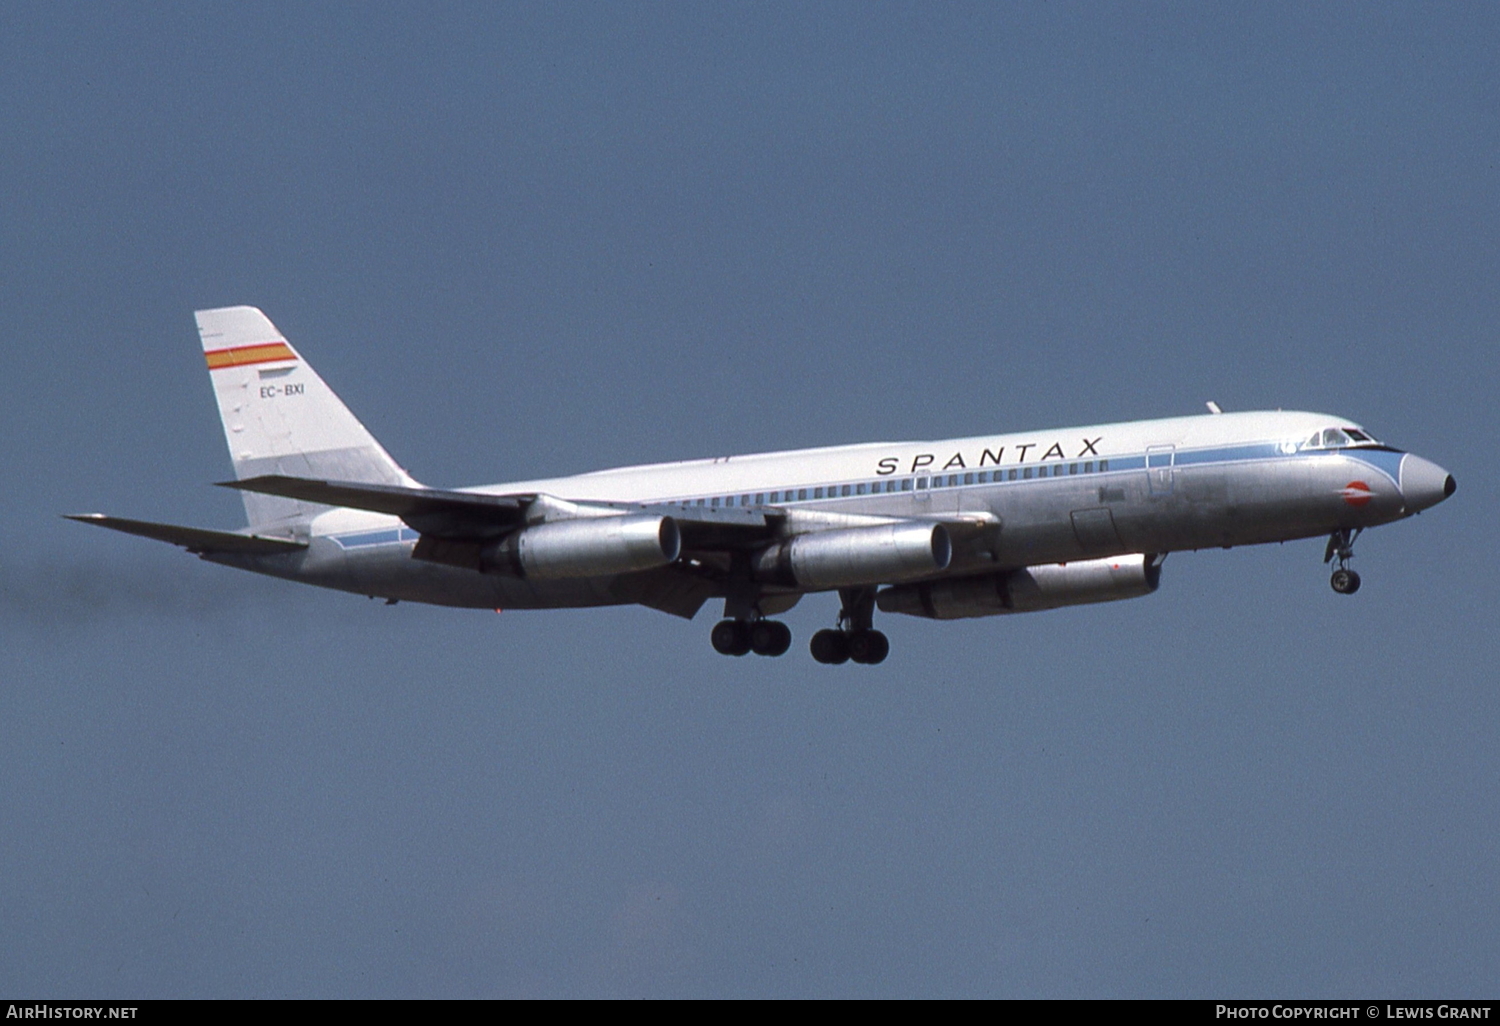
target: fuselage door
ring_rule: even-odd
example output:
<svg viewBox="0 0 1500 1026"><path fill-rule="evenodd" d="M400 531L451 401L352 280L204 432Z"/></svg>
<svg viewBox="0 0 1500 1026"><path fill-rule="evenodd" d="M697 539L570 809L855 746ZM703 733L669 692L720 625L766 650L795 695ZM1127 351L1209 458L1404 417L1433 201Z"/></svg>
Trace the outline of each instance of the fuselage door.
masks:
<svg viewBox="0 0 1500 1026"><path fill-rule="evenodd" d="M1174 465L1175 445L1155 445L1147 447L1146 466L1150 494L1153 498L1170 495L1173 490Z"/></svg>

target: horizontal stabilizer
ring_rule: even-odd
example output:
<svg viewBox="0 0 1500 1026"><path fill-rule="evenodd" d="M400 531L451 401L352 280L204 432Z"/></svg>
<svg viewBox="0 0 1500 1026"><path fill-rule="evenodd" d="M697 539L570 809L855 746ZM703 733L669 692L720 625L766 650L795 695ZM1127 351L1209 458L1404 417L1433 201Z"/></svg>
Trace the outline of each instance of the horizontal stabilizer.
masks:
<svg viewBox="0 0 1500 1026"><path fill-rule="evenodd" d="M536 495L499 496L416 487L319 480L279 475L267 475L233 482L221 482L220 486L326 505L371 511L397 516L419 532L444 537L494 537L520 525L526 507Z"/></svg>
<svg viewBox="0 0 1500 1026"><path fill-rule="evenodd" d="M306 543L287 540L127 519L94 513L64 515L69 519L182 546L194 553L228 553L248 555L269 555L296 552L307 548Z"/></svg>

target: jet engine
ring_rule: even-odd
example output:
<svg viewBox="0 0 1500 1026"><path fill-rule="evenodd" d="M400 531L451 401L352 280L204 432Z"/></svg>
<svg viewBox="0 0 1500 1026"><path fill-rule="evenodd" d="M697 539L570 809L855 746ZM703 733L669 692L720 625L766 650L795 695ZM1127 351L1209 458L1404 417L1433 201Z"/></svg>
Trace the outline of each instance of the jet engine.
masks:
<svg viewBox="0 0 1500 1026"><path fill-rule="evenodd" d="M796 536L762 551L755 563L756 576L766 582L812 589L867 585L914 579L947 569L953 548L945 526L929 522L911 521L892 524L820 531Z"/></svg>
<svg viewBox="0 0 1500 1026"><path fill-rule="evenodd" d="M682 552L682 535L671 516L598 516L539 523L488 544L423 535L411 555L415 558L491 573L510 573L539 580L555 580L564 577L602 577L665 566Z"/></svg>
<svg viewBox="0 0 1500 1026"><path fill-rule="evenodd" d="M1159 585L1161 557L1153 554L1130 554L1113 557L1033 566L998 574L901 585L883 590L877 596L877 607L884 612L909 614L934 619L956 619L1032 611L1140 597L1155 591Z"/></svg>
<svg viewBox="0 0 1500 1026"><path fill-rule="evenodd" d="M661 567L676 561L682 547L677 521L664 515L624 515L563 520L535 525L509 537L484 554L485 569L506 569L526 578L549 579L607 576Z"/></svg>

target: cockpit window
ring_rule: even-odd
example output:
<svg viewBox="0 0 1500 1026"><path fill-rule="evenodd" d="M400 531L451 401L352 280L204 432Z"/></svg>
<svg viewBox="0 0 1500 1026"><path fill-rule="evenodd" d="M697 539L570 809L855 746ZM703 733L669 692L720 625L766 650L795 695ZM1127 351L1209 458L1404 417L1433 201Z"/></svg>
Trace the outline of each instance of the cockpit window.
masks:
<svg viewBox="0 0 1500 1026"><path fill-rule="evenodd" d="M1357 446L1376 446L1381 445L1374 437L1363 431L1355 428L1340 428L1330 427L1314 433L1302 444L1302 449L1330 449Z"/></svg>

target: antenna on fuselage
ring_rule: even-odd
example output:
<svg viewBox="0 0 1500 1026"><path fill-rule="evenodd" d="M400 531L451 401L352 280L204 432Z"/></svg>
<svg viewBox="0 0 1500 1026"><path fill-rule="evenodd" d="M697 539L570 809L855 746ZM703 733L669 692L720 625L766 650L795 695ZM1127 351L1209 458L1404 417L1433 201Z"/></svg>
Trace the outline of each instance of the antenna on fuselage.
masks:
<svg viewBox="0 0 1500 1026"><path fill-rule="evenodd" d="M1216 415L1220 415L1224 412L1215 401L1207 401L1205 405L1211 414Z"/></svg>

